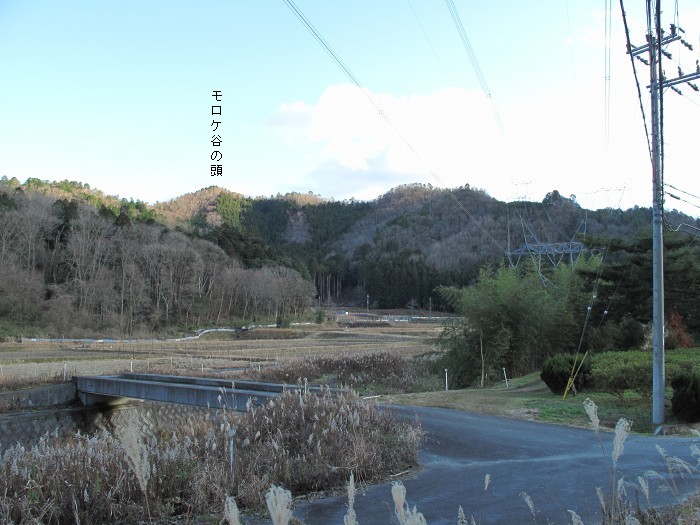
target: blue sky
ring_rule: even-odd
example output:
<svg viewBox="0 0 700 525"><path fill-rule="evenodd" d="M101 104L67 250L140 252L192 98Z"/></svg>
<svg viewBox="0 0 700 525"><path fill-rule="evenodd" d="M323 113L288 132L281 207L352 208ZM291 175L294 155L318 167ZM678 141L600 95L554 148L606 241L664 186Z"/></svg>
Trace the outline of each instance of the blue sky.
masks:
<svg viewBox="0 0 700 525"><path fill-rule="evenodd" d="M296 0L298 6L366 89L362 93L321 48L282 0L249 2L122 1L118 2L0 0L0 177L78 180L118 196L156 202L215 184L251 196L310 191L327 198L371 200L397 185L418 182L447 187L470 184L501 200L540 200L554 188L589 208L649 206L651 201L650 166L630 63L624 52L624 35L618 2L612 2L609 112L605 108L605 0L454 2L491 94L486 96L444 2L437 0L328 1ZM682 98L670 92L666 98L666 177L690 203L669 200L668 206L698 216L700 188L695 151L700 133L700 97L687 87ZM674 76L677 65L693 70L700 46L700 0L679 1L679 18L696 52L674 48L668 76ZM223 177L210 177L212 90L222 90L221 140ZM645 18L643 1L627 2L633 43L643 42ZM674 4L666 1L665 23L673 22ZM644 86L649 71L640 69Z"/></svg>

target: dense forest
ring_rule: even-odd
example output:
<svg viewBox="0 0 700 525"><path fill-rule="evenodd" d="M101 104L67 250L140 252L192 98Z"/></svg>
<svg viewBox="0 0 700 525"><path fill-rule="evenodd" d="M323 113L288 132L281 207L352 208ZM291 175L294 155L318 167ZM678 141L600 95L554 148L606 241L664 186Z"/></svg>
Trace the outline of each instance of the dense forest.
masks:
<svg viewBox="0 0 700 525"><path fill-rule="evenodd" d="M155 220L156 212L144 203L109 199L79 183L43 183L31 179L24 186L4 179L0 188L0 320L4 335L103 336L126 336L185 330L240 319L249 322L263 316L282 319L298 316L310 303L314 295L313 285L295 270L272 262L248 267L211 241L168 228Z"/></svg>
<svg viewBox="0 0 700 525"><path fill-rule="evenodd" d="M37 332L59 335L111 334L118 335L187 330L204 325L295 317L309 305L365 305L368 295L371 308L454 309L438 287L463 287L476 283L483 268L507 260L511 266L534 264L545 276L547 267L598 257L603 262L594 273L579 265L581 276L599 284L601 297L610 298L610 316L618 323L627 315L646 323L651 311L650 231L651 212L648 208L585 210L574 199L553 191L541 202L501 202L470 186L447 190L421 184L402 185L370 202L326 200L310 192L252 198L214 186L156 205L112 197L79 182L3 179L0 187L0 314L6 335L38 326ZM699 249L694 237L678 233L667 237L667 309L683 319L694 333L700 332L697 298ZM534 254L545 243L581 243L581 254L554 257ZM667 211L668 223L687 223L700 228L700 221Z"/></svg>

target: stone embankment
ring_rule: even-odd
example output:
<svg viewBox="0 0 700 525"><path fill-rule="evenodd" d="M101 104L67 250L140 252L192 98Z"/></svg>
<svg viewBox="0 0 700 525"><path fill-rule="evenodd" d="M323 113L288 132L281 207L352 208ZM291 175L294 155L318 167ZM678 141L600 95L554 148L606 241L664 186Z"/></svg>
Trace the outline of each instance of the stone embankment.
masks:
<svg viewBox="0 0 700 525"><path fill-rule="evenodd" d="M146 435L155 434L159 429L181 427L187 425L193 416L209 410L204 408L179 405L137 402L111 407L100 407L90 408L79 406L65 407L76 401L75 385L71 382L47 387L42 387L4 393L0 394L0 405L4 411L0 415L0 455L9 447L19 444L26 447L31 447L38 443L42 436L48 435L51 439L64 439L79 432L90 433L102 430L113 432L121 426L125 426L127 419L132 421L136 418L141 432ZM212 409L213 417L216 411Z"/></svg>

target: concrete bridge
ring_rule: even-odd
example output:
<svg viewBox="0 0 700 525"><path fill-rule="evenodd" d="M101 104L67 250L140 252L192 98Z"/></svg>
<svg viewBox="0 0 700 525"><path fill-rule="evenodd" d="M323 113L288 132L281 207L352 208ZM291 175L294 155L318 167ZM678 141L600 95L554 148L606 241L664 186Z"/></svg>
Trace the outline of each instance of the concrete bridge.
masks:
<svg viewBox="0 0 700 525"><path fill-rule="evenodd" d="M256 405L261 405L273 398L281 396L284 390L305 390L319 393L323 390L320 387L289 385L241 380L237 381L219 379L149 374L136 374L132 373L118 376L86 376L74 378L77 394L83 405L87 406L119 404L131 400L139 400L172 403L213 408L225 408L230 410L245 411L249 401Z"/></svg>

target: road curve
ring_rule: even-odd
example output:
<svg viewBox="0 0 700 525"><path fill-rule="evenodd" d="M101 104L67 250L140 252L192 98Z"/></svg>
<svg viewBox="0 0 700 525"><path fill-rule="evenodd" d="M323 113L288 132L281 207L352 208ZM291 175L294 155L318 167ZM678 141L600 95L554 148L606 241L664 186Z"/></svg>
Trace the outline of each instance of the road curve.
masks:
<svg viewBox="0 0 700 525"><path fill-rule="evenodd" d="M607 432L595 433L589 430L461 412L447 409L396 406L392 408L399 417L418 418L427 436L420 450L421 470L402 480L407 490L407 502L423 513L429 525L456 524L459 505L481 525L512 523L572 523L568 508L580 515L586 525L600 523L601 515L596 486L610 493L613 433ZM669 454L695 463L689 447L698 439L669 437L632 436L626 441L624 451L618 462L618 471L628 483L627 490L631 500L635 500L637 476L651 470L664 474L667 469L655 445L661 445ZM397 522L392 517L391 483L383 483L359 492L354 505L360 525L386 525ZM307 525L342 525L348 502L343 495L298 503L293 514ZM660 505L675 500L670 494L658 491L661 481L652 479L649 483L651 505ZM687 493L697 486L697 474L695 479L680 480L679 488ZM534 503L536 514L534 518L523 497L526 492ZM488 490L484 491L484 479L488 473L491 478Z"/></svg>

